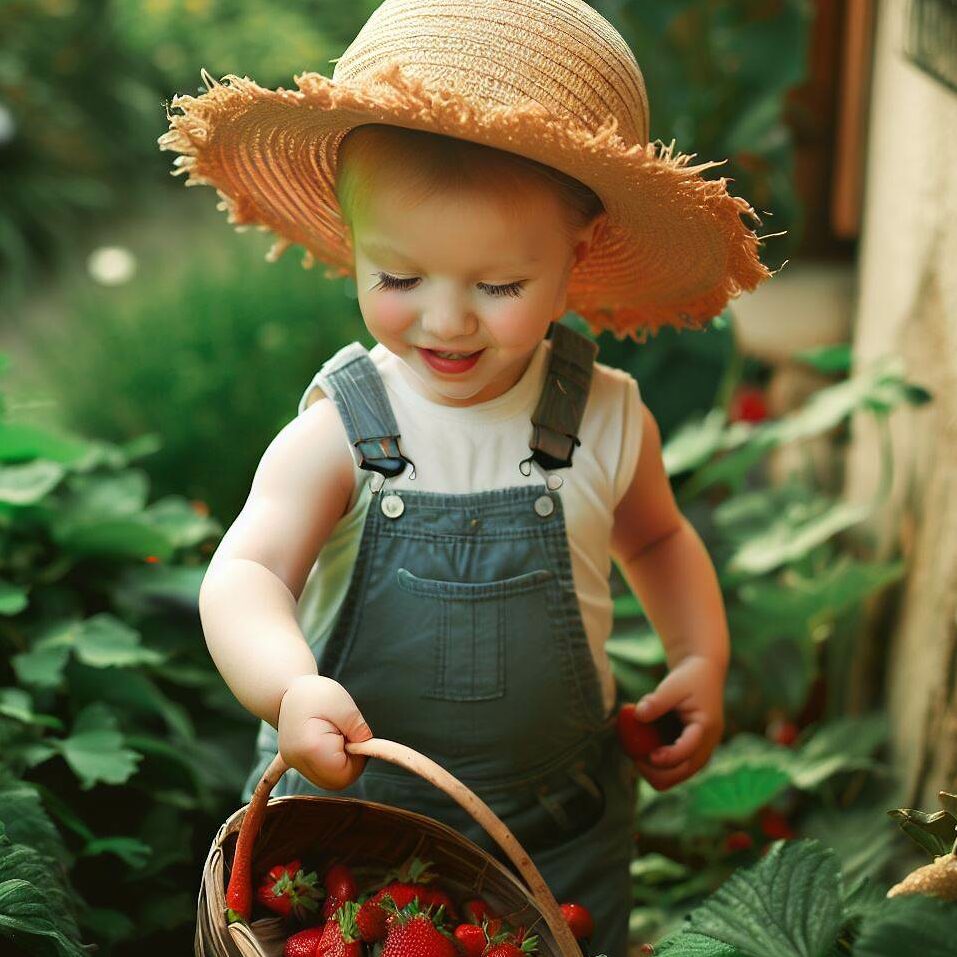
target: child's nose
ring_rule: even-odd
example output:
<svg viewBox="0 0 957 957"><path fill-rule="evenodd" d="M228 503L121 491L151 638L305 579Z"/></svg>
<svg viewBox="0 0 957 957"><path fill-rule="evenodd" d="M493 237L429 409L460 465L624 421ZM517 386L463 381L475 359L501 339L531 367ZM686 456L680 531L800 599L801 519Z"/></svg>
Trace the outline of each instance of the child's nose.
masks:
<svg viewBox="0 0 957 957"><path fill-rule="evenodd" d="M475 333L479 324L478 319L471 307L465 300L454 296L448 296L429 306L424 312L422 318L422 328L436 343L462 341Z"/></svg>

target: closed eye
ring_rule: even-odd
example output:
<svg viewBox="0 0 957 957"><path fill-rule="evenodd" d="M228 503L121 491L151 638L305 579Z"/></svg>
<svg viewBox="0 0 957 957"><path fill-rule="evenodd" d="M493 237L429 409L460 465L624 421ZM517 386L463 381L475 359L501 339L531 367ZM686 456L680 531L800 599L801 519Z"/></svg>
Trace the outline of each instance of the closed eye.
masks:
<svg viewBox="0 0 957 957"><path fill-rule="evenodd" d="M414 287L419 280L415 277L409 278L403 278L395 277L383 272L376 273L380 281L372 289L379 289L408 290ZM516 281L512 283L501 285L494 285L483 283L477 284L480 289L493 296L502 296L519 297L525 281Z"/></svg>

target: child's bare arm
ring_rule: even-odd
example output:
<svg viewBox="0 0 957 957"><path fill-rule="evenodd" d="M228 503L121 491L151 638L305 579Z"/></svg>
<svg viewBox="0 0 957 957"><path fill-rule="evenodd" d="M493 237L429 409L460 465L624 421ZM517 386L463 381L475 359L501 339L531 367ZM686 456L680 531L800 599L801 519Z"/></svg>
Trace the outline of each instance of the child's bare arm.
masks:
<svg viewBox="0 0 957 957"><path fill-rule="evenodd" d="M652 753L650 762L637 762L642 773L655 789L663 790L692 775L707 762L723 731L723 689L729 654L729 642L723 600L713 563L695 530L677 508L662 460L659 428L648 408L642 408L644 418L641 448L634 478L615 511L612 545L613 556L663 642L670 671L656 689L639 703L637 714L642 721L650 721L673 709L679 712L686 729L675 743Z"/></svg>
<svg viewBox="0 0 957 957"><path fill-rule="evenodd" d="M266 450L255 475L247 502L215 552L201 587L199 609L207 644L214 663L241 704L253 713L277 727L281 697L288 686L298 676L316 674L316 663L296 620L296 603L318 552L345 511L353 485L353 466L345 433L332 400L316 402L283 428Z"/></svg>

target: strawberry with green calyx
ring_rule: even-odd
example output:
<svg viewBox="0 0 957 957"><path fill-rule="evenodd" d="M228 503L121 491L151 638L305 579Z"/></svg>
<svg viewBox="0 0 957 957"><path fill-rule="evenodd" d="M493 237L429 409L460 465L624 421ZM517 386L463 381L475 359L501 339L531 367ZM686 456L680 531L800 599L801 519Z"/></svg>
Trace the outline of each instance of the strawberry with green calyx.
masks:
<svg viewBox="0 0 957 957"><path fill-rule="evenodd" d="M306 929L288 937L285 943L283 951L283 957L315 957L316 950L324 931L324 924Z"/></svg>
<svg viewBox="0 0 957 957"><path fill-rule="evenodd" d="M430 907L420 908L418 902L414 901L402 909L395 908L391 901L387 901L385 906L390 907L393 912L389 918L386 940L380 957L458 957L453 935L436 923L436 918L441 919L443 909L440 905L438 912L432 917Z"/></svg>
<svg viewBox="0 0 957 957"><path fill-rule="evenodd" d="M317 876L315 872L304 873L299 860L293 860L285 864L273 865L262 879L256 891L256 899L268 909L284 917L292 917L304 922L311 916L315 916L325 892L317 886Z"/></svg>
<svg viewBox="0 0 957 957"><path fill-rule="evenodd" d="M346 901L325 925L323 934L314 953L315 957L362 957L364 952L356 921L359 905L353 901Z"/></svg>
<svg viewBox="0 0 957 957"><path fill-rule="evenodd" d="M362 939L367 943L372 943L383 940L386 935L387 927L386 920L389 914L375 899L369 898L361 903L357 916L357 925Z"/></svg>
<svg viewBox="0 0 957 957"><path fill-rule="evenodd" d="M513 940L493 945L490 949L486 951L484 957L526 957L537 952L538 938L533 936L526 939L519 944Z"/></svg>

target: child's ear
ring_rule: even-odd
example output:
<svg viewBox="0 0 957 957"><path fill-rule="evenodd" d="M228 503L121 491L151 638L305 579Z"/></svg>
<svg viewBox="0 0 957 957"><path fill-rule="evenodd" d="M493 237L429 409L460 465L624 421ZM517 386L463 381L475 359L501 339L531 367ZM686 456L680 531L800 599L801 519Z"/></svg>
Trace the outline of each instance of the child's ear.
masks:
<svg viewBox="0 0 957 957"><path fill-rule="evenodd" d="M592 247L603 231L607 222L607 212L603 211L595 217L578 233L574 248L573 268L586 259Z"/></svg>

